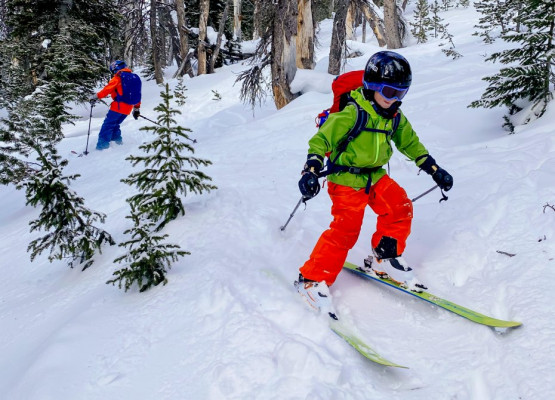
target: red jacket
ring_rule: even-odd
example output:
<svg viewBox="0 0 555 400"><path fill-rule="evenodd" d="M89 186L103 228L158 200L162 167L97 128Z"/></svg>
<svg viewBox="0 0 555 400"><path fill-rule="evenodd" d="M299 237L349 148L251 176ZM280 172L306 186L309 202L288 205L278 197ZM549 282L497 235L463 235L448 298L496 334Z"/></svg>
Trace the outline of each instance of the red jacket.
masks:
<svg viewBox="0 0 555 400"><path fill-rule="evenodd" d="M107 85L97 93L97 97L100 99L104 98L110 95L114 101L111 103L110 110L123 114L128 115L132 112L133 108L140 108L141 103L140 102L134 105L130 105L123 102L115 101L117 94L123 95L123 91L121 82L121 78L119 75L120 71L127 72L133 72L128 68L124 68L117 72Z"/></svg>

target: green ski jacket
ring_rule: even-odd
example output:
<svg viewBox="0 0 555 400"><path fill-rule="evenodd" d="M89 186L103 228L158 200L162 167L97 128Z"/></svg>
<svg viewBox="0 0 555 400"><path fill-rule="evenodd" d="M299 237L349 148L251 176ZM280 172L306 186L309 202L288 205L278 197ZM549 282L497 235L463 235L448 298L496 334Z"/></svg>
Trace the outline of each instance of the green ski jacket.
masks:
<svg viewBox="0 0 555 400"><path fill-rule="evenodd" d="M376 168L370 175L373 185L387 173L383 166L388 163L393 153L391 142L392 140L399 151L413 161L420 156L427 155L428 151L420 141L416 133L407 119L399 109L401 116L398 128L391 136L384 133L362 131L347 147L337 160L335 164L345 166L363 168ZM326 154L331 152L329 159L335 160L337 153L337 146L355 124L357 117L356 105L350 104L341 111L330 115L327 120L313 137L309 141L309 154L318 154L324 158ZM369 114L368 122L365 128L371 128L391 131L394 119L387 119L378 115L369 101L365 99L361 89L351 92L352 99ZM331 182L357 189L366 187L369 178L369 174L354 174L347 172L339 172L330 175L326 178ZM425 161L425 157L419 160L418 165Z"/></svg>

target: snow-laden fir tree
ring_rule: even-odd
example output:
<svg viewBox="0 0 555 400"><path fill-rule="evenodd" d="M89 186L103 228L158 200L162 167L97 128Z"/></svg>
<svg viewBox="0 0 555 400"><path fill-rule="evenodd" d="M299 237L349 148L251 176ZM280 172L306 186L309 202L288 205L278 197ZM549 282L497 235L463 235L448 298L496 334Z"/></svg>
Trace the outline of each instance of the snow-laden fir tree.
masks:
<svg viewBox="0 0 555 400"><path fill-rule="evenodd" d="M37 87L60 76L57 69L52 69L54 58L58 65L64 65L64 80L75 83L74 90L66 92L68 101L75 97L81 100L87 99L106 70L106 49L111 40L111 35L117 31L118 21L114 0L6 0L4 22L7 28L6 39L0 42L0 63L2 67L0 81L3 102L13 103L22 97L31 94Z"/></svg>
<svg viewBox="0 0 555 400"><path fill-rule="evenodd" d="M170 102L173 97L170 93L168 84L165 84L165 91L161 92L162 101L154 110L158 112L157 125L144 127L140 130L150 131L155 135L155 139L138 147L146 154L139 156L131 156L127 158L133 165L143 167L140 171L130 175L122 181L138 188L140 192L127 200L137 211L158 224L156 230L162 229L167 223L181 215L186 214L182 199L189 192L199 194L210 191L217 187L207 182L213 180L199 169L199 167L211 165L211 161L190 156L185 153L194 153L194 148L185 141L192 141L186 133L192 130L178 125L174 119L175 115L182 114L179 110L171 109Z"/></svg>
<svg viewBox="0 0 555 400"><path fill-rule="evenodd" d="M482 37L484 42L489 44L494 42L501 35L506 34L509 29L515 29L519 32L519 27L515 27L515 20L522 6L523 0L483 0L474 3L476 10L481 14L478 23L475 27L479 30L473 34L476 36Z"/></svg>
<svg viewBox="0 0 555 400"><path fill-rule="evenodd" d="M146 214L136 211L131 203L131 215L125 218L132 219L134 226L123 233L131 236L131 239L118 245L122 247L128 247L129 251L124 255L115 259L114 263L125 263L125 267L112 273L115 277L105 283L110 284L118 284L119 289L124 288L127 292L136 282L141 293L154 286L167 283L166 273L173 262L190 253L179 249L178 245L161 243L169 236L154 233L156 222L145 217Z"/></svg>
<svg viewBox="0 0 555 400"><path fill-rule="evenodd" d="M429 15L430 11L428 3L428 0L418 0L416 4L413 16L415 22L409 23L412 27L411 32L416 39L417 39L417 43L424 43L428 41L427 32L433 29L431 25L431 21Z"/></svg>
<svg viewBox="0 0 555 400"><path fill-rule="evenodd" d="M29 168L29 164L35 164L34 155L40 152L54 152L55 145L63 138L62 125L73 121L76 118L67 112L66 94L68 90L72 90L74 83L65 81L61 79L55 79L38 87L31 95L21 99L15 103L7 105L8 117L0 120L0 184L18 183L34 172L36 168Z"/></svg>
<svg viewBox="0 0 555 400"><path fill-rule="evenodd" d="M510 131L514 133L514 126L527 123L543 115L549 102L553 97L553 84L555 80L554 66L555 44L555 3L551 0L527 0L518 19L522 27L521 32L511 31L502 36L503 40L511 44L511 48L493 54L485 61L499 62L505 66L495 75L482 78L490 84L479 100L472 102L469 107L480 107L491 108L499 106L506 106L509 114L504 117L505 122L504 126Z"/></svg>
<svg viewBox="0 0 555 400"><path fill-rule="evenodd" d="M71 267L80 264L84 270L93 263L92 258L104 243L115 244L110 235L95 225L104 222L106 216L86 208L83 200L68 185L80 175L64 176L62 171L68 163L57 154L56 145L63 137L62 125L72 121L73 117L66 111L66 92L73 82L65 82L62 75L36 88L32 95L19 100L15 106L8 105L9 117L0 121L0 177L3 184L15 184L18 189L25 188L28 205L42 208L38 219L30 222L31 231L42 230L49 231L46 235L31 242L28 248L32 261L45 250L49 250L49 260L66 259ZM57 62L53 61L50 65L55 68Z"/></svg>
<svg viewBox="0 0 555 400"><path fill-rule="evenodd" d="M32 261L44 251L49 250L49 261L67 259L69 267L81 266L83 270L91 266L96 252L100 252L103 244L115 245L115 243L110 234L96 226L97 223L104 223L106 216L85 207L83 198L79 197L69 186L79 175L63 176L63 169L67 164L67 160L61 160L60 156L52 149L44 151L39 147L37 151L40 168L20 185L26 189L27 204L42 207L40 215L37 219L30 222L31 231L49 231L46 235L32 241L28 247Z"/></svg>

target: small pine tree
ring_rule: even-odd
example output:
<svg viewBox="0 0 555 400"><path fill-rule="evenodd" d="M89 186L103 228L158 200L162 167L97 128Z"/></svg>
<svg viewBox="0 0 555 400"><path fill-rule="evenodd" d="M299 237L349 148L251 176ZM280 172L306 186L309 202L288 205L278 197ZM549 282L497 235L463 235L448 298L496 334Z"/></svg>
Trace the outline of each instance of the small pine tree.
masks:
<svg viewBox="0 0 555 400"><path fill-rule="evenodd" d="M504 35L515 23L515 19L521 6L522 0L482 0L474 3L475 9L481 14L478 23L475 27L479 30L472 35L482 37L484 42L490 44L494 42L500 35Z"/></svg>
<svg viewBox="0 0 555 400"><path fill-rule="evenodd" d="M430 31L433 32L432 35L434 38L438 38L444 30L443 18L441 18L439 14L441 10L440 5L437 0L433 0L435 1L430 5L431 18L430 19Z"/></svg>
<svg viewBox="0 0 555 400"><path fill-rule="evenodd" d="M156 230L160 230L170 221L186 213L180 196L186 196L188 191L199 194L205 191L209 191L218 187L205 182L212 180L209 176L198 170L199 166L206 166L211 165L210 161L184 155L184 151L194 152L194 148L182 140L191 140L186 133L192 130L177 125L172 116L182 113L170 107L170 100L174 97L170 94L168 84L165 84L165 92L161 92L162 102L154 110L159 112L156 126L144 127L140 130L152 131L157 136L153 141L139 146L147 154L143 156L131 156L127 158L133 165L144 164L145 169L131 175L122 182L135 186L141 191L127 200L138 211L159 224ZM185 169L186 163L194 169Z"/></svg>
<svg viewBox="0 0 555 400"><path fill-rule="evenodd" d="M416 39L417 39L417 43L424 43L428 41L427 32L432 29L431 25L431 21L429 15L430 9L428 4L428 0L418 0L414 12L414 23L409 23L412 27L411 32Z"/></svg>
<svg viewBox="0 0 555 400"><path fill-rule="evenodd" d="M222 98L220 93L215 90L212 90L212 92L214 96L212 100L216 101L220 101Z"/></svg>
<svg viewBox="0 0 555 400"><path fill-rule="evenodd" d="M166 274L172 263L182 257L191 253L177 249L180 247L172 244L166 244L160 243L169 236L167 235L157 235L153 233L155 222L146 218L135 210L131 204L132 210L130 216L126 217L132 220L134 224L133 228L127 230L123 233L131 235L131 239L118 245L121 247L129 247L128 253L115 259L114 263L121 263L123 262L128 264L125 268L115 271L113 274L115 278L105 283L114 285L117 283L120 290L123 286L125 291L129 290L135 282L138 284L140 292L143 292L162 283L164 286L167 282Z"/></svg>
<svg viewBox="0 0 555 400"><path fill-rule="evenodd" d="M443 11L447 11L451 8L454 7L452 3L452 0L441 0L441 6L443 10Z"/></svg>
<svg viewBox="0 0 555 400"><path fill-rule="evenodd" d="M178 77L178 83L175 88L174 91L174 95L176 100L176 104L181 107L185 105L186 103L187 95L186 97L185 93L187 90L186 86L185 86L183 77Z"/></svg>
<svg viewBox="0 0 555 400"><path fill-rule="evenodd" d="M92 259L96 251L101 252L102 243L115 244L110 234L95 226L96 222L104 223L106 215L84 208L84 200L68 187L70 183L80 175L63 176L62 171L67 164L67 160L60 161L61 157L52 151L44 152L38 147L38 158L41 168L30 178L26 180L20 185L26 188L27 204L34 206L41 205L42 209L39 218L30 222L31 232L38 230L51 230L48 234L31 242L27 248L31 253L31 261L44 251L50 249L49 260L69 259L68 265L73 268L75 264L82 265L82 271L92 265Z"/></svg>
<svg viewBox="0 0 555 400"><path fill-rule="evenodd" d="M501 68L498 74L482 78L490 84L479 100L472 102L469 107L479 107L492 108L498 106L506 106L509 111L509 116L513 116L527 107L524 115L519 115L518 124L525 124L543 115L549 102L554 97L551 88L551 82L555 82L554 64L555 46L555 6L551 0L528 0L523 9L518 22L527 28L520 32L510 32L502 36L503 40L509 43L519 44L519 46L492 54L486 61L499 62L507 67ZM512 133L516 121L516 117L505 116L505 125Z"/></svg>
<svg viewBox="0 0 555 400"><path fill-rule="evenodd" d="M445 24L443 27L442 39L447 39L449 45L449 49L442 49L442 51L445 55L454 59L454 60L459 58L463 56L455 50L455 45L453 41L453 35L448 32L447 28L449 24ZM439 46L443 46L447 43L443 43Z"/></svg>

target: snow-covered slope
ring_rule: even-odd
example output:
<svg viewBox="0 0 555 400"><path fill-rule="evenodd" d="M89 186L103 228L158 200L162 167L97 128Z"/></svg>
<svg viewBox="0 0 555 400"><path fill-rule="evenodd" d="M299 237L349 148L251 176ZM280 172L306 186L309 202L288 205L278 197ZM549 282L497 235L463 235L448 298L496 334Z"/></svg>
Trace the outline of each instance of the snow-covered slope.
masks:
<svg viewBox="0 0 555 400"><path fill-rule="evenodd" d="M315 132L313 117L332 102L325 68L330 21L323 23L317 70L301 72L294 84L305 93L279 112L269 102L253 112L238 101L239 85L233 82L244 64L222 68L215 74L186 81L188 101L178 122L194 131L196 156L212 160L213 166L203 169L220 189L204 195L186 197L186 215L167 225L168 240L192 252L169 270L169 284L144 293L126 292L105 284L117 267L112 261L124 251L116 246L107 248L84 273L61 262L49 264L44 255L31 264L25 247L38 235L29 233L28 223L39 211L24 205L24 193L4 187L0 199L0 276L0 398L9 400L144 399L172 400L235 399L500 399L549 400L554 394L555 324L554 311L555 210L544 205L555 203L552 173L555 169L554 107L543 117L510 136L500 129L504 110L467 109L468 103L479 98L486 85L480 78L497 70L482 60L502 43L487 46L471 35L477 16L471 8L443 13L462 58L454 61L445 57L435 41L399 50L413 64L414 82L402 108L437 162L455 177L448 201L440 204L437 190L416 202L413 229L405 256L433 292L493 317L523 321L522 327L502 335L447 312L343 272L331 290L338 310L366 341L386 357L411 369L391 369L370 363L328 329L325 322L306 309L291 285L320 234L330 223L330 201L325 191L299 210L284 233L279 230L298 201L297 181L306 155L307 141ZM150 136L138 129L149 122L128 118L122 126L124 145L76 158L70 151L84 151L87 135L89 109L77 108L82 118L75 126L67 126L59 151L71 160L65 172L82 174L72 187L86 200L86 206L109 215L104 227L120 243L129 224L126 198L135 191L120 181L133 170L125 158ZM433 181L397 153L390 164L391 174L413 197L433 186ZM358 264L369 252L375 217L368 209L361 237L347 259ZM142 114L154 120L161 88L145 81ZM368 57L379 48L374 41L366 44L352 42L365 56L348 60L347 70L363 68ZM93 149L107 107L94 107L89 149ZM223 100L213 100L213 89Z"/></svg>

